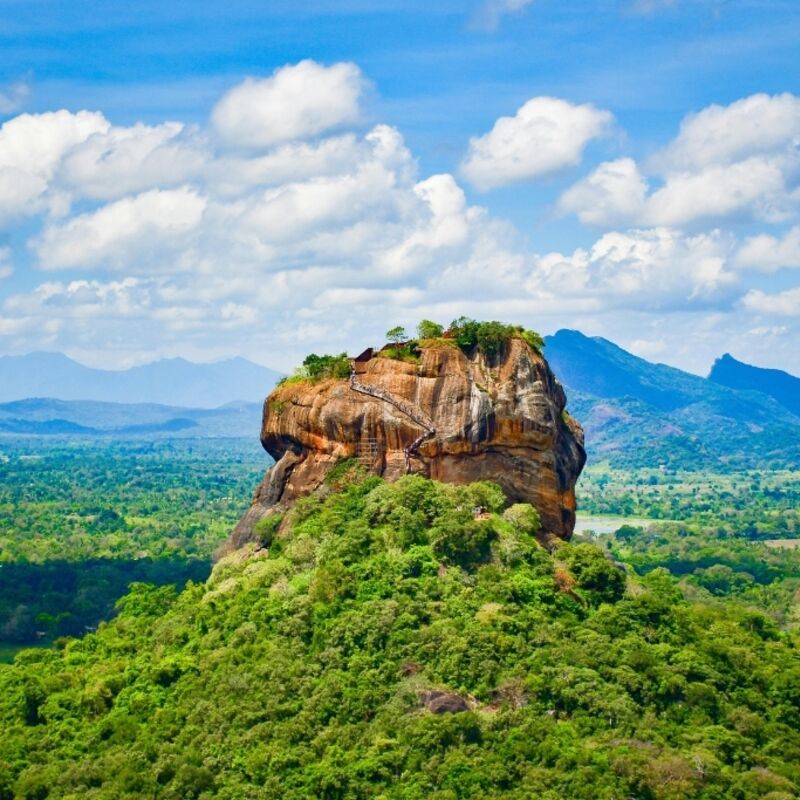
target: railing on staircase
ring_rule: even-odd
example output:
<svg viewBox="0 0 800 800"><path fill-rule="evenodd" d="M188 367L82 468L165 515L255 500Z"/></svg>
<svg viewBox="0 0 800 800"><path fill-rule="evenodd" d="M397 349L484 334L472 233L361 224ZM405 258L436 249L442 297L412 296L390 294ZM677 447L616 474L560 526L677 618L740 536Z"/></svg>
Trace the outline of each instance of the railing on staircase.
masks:
<svg viewBox="0 0 800 800"><path fill-rule="evenodd" d="M423 433L404 449L406 472L411 473L411 458L417 454L418 449L424 441L436 436L436 430L432 420L405 401L397 397L390 392L380 387L362 383L358 380L355 368L351 365L350 378L350 386L354 391L377 398L392 405L424 429Z"/></svg>

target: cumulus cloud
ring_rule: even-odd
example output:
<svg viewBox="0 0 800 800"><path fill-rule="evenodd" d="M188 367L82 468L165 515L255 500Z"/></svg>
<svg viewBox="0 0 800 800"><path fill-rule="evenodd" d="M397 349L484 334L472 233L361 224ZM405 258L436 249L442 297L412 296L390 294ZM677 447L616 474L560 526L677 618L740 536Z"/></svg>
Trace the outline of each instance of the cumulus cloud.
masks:
<svg viewBox="0 0 800 800"><path fill-rule="evenodd" d="M736 282L736 274L727 266L732 243L719 231L688 237L667 227L606 233L588 250L580 249L567 256L555 252L540 257L536 277L557 289L560 285L568 295L584 295L600 299L602 307L665 309L717 301L729 295L729 290Z"/></svg>
<svg viewBox="0 0 800 800"><path fill-rule="evenodd" d="M340 174L359 162L365 143L351 132L340 136L332 136L317 142L290 142L277 146L262 154L246 155L223 153L206 163L205 177L208 183L216 192L226 196L234 196L244 193L254 187L273 186L320 176Z"/></svg>
<svg viewBox="0 0 800 800"><path fill-rule="evenodd" d="M745 308L763 315L773 316L800 317L800 286L777 293L766 293L760 290L751 290L744 297L742 301Z"/></svg>
<svg viewBox="0 0 800 800"><path fill-rule="evenodd" d="M678 136L655 160L663 169L670 171L698 170L709 165L732 164L755 155L797 150L800 131L800 98L788 93L772 96L760 93L734 102L727 106L712 105L695 114L688 115L681 124Z"/></svg>
<svg viewBox="0 0 800 800"><path fill-rule="evenodd" d="M675 352L685 325L702 331L704 354L739 331L783 327L765 346L771 354L798 332L786 313L782 327L760 320L758 306L778 296L756 296L758 273L742 267L774 268L793 260L795 232L769 241L754 237L742 245L721 229L680 231L681 219L698 219L699 209L669 196L669 181L739 169L753 159L779 171L773 185L767 168L757 193L743 180L716 191L695 183L683 195L708 194L703 203L718 205L715 214L751 213L761 202L765 218L786 207L792 186L787 147L746 155L733 149L728 163L683 160L670 172L654 176L628 157L606 162L562 196L559 208L603 229L587 247L550 253L531 245L518 229L470 201L454 174L422 174L398 129L379 124L366 131L337 129L357 118L358 92L347 114L322 114L323 128L305 124L315 114L302 112L282 128L268 115L279 107L270 101L258 143L222 137L220 129L172 122L115 126L95 112L21 115L0 128L0 219L23 212L38 216L12 231L16 269L64 270L64 280L5 281L0 296L0 341L5 351L45 347L89 355L94 363L119 364L152 356L179 354L203 360L240 353L288 370L311 349L342 351L372 340L392 322L412 325L422 316L446 321L461 314L519 321L548 331L565 324L615 336L644 353ZM472 167L490 186L545 174L579 161L586 142L609 129L609 112L538 97L472 145ZM266 80L268 97L283 97L281 70ZM744 211L727 211L728 195L743 197ZM10 272L10 254L0 252L0 275ZM336 68L312 65L327 77ZM682 359L700 358L684 347Z"/></svg>
<svg viewBox="0 0 800 800"><path fill-rule="evenodd" d="M5 221L41 210L48 184L62 158L71 148L87 139L93 134L106 131L110 126L102 114L82 110L76 114L62 110L40 114L23 114L6 121L0 128L0 225Z"/></svg>
<svg viewBox="0 0 800 800"><path fill-rule="evenodd" d="M155 126L136 124L130 127L111 127L95 133L71 148L60 163L56 177L61 185L76 196L100 200L112 199L157 185L163 188L176 185L200 176L211 155L201 138L192 130L177 122L168 122Z"/></svg>
<svg viewBox="0 0 800 800"><path fill-rule="evenodd" d="M295 139L306 139L342 125L356 122L360 114L359 101L367 83L358 67L351 63L338 63L328 67L311 60L304 60L297 64L283 67L266 79L249 79L230 90L216 105L212 114L212 122L218 134L226 144L249 149L258 149Z"/></svg>
<svg viewBox="0 0 800 800"><path fill-rule="evenodd" d="M461 174L479 190L484 191L501 186L544 176L580 163L584 149L589 141L605 134L613 121L612 115L589 104L577 105L558 98L536 96L521 106L513 117L500 117L488 134L470 139L468 152L461 166Z"/></svg>
<svg viewBox="0 0 800 800"><path fill-rule="evenodd" d="M736 261L739 266L767 272L773 272L783 268L800 268L800 226L794 226L782 237L777 237L767 234L762 234L748 238L742 245L736 256Z"/></svg>
<svg viewBox="0 0 800 800"><path fill-rule="evenodd" d="M786 212L783 207L788 201L783 169L776 161L759 157L754 157L729 165L713 165L694 173L681 173L668 176L665 184L647 199L642 212L644 221L650 224L682 226L708 219L718 219L740 214L768 221L778 221L784 218Z"/></svg>
<svg viewBox="0 0 800 800"><path fill-rule="evenodd" d="M559 210L577 215L583 222L599 226L623 222L636 225L689 227L702 222L729 219L753 220L771 223L782 222L796 215L800 201L800 99L790 94L772 96L757 94L725 106L714 105L684 119L677 137L646 164L648 177L643 176L641 167L628 158L600 165L596 170L563 193L558 203Z"/></svg>
<svg viewBox="0 0 800 800"><path fill-rule="evenodd" d="M582 223L600 226L614 225L636 218L640 215L648 188L647 182L640 172L635 161L629 157L614 161L602 163L592 174L575 184L562 194L558 202L559 210L563 213L575 213Z"/></svg>
<svg viewBox="0 0 800 800"><path fill-rule="evenodd" d="M7 300L4 307L9 311L19 312L35 315L43 310L50 315L57 314L61 319L68 318L123 317L143 312L147 305L147 293L142 291L139 282L133 278L126 278L120 281L104 282L93 280L77 280L66 283L58 282L48 282L41 284L28 294L14 295Z"/></svg>
<svg viewBox="0 0 800 800"><path fill-rule="evenodd" d="M207 202L190 188L172 190L155 189L107 205L94 212L80 215L63 224L51 224L33 245L43 268L49 269L103 266L110 269L118 269L149 261L152 254L164 255L171 242L199 225Z"/></svg>

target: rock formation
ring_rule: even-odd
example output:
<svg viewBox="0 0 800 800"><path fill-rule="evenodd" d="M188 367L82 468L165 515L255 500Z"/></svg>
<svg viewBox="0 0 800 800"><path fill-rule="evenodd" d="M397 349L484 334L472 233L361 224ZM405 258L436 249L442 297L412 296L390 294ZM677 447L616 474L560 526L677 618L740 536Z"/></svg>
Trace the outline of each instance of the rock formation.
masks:
<svg viewBox="0 0 800 800"><path fill-rule="evenodd" d="M225 550L240 547L254 537L253 526L266 515L285 511L297 498L322 488L327 473L342 459L356 458L371 472L392 481L409 472L456 484L488 479L499 484L512 502L529 502L540 511L543 537L570 538L575 520L575 483L585 461L582 428L564 412L566 397L544 358L520 338L512 338L494 359L476 351L467 356L450 341L422 348L419 364L368 353L354 361L350 379L287 383L276 388L265 401L261 442L276 462L258 488L251 507L234 530Z"/></svg>

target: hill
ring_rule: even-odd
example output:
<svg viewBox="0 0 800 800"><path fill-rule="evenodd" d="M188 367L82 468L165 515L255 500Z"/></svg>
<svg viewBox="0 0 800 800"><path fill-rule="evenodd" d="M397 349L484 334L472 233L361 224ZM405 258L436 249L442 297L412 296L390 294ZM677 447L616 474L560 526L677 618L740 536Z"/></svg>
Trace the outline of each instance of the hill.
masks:
<svg viewBox="0 0 800 800"><path fill-rule="evenodd" d="M663 465L687 468L702 468L723 465L747 468L769 465L795 467L800 461L800 418L767 394L757 391L731 388L663 364L650 363L599 337L590 338L577 331L562 330L546 339L546 357L567 390L569 411L583 424L586 435L586 446L590 461L608 459L614 464L633 467Z"/></svg>
<svg viewBox="0 0 800 800"><path fill-rule="evenodd" d="M148 403L139 404L86 401L67 401L48 398L30 398L0 404L0 434L105 436L128 437L179 435L210 437L256 437L260 426L262 407L260 403L230 403L216 409L196 408L185 408Z"/></svg>
<svg viewBox="0 0 800 800"><path fill-rule="evenodd" d="M266 400L260 440L275 462L253 496L252 506L231 535L230 546L234 548L250 540L255 527L268 515L282 512L299 497L317 492L328 473L341 469L343 459L354 459L368 471L389 480L413 473L456 484L489 479L500 485L510 500L534 504L542 520L542 535L569 538L575 523L575 485L586 460L580 424L564 413L566 398L541 352L522 335L518 327L464 320L461 328L448 331L454 338L437 337L407 343L404 349L367 350L351 364L345 357L338 372L317 377L301 373L277 387ZM474 329L476 340L457 345L457 331L462 331ZM492 334L482 343L481 332ZM528 336L537 345L535 333Z"/></svg>
<svg viewBox="0 0 800 800"><path fill-rule="evenodd" d="M51 397L63 400L87 400L129 403L156 403L197 408L214 408L233 401L260 402L281 376L278 372L239 358L204 364L190 362L180 358L166 359L125 370L114 371L89 368L60 353L35 352L25 356L0 356L0 403L34 397Z"/></svg>
<svg viewBox="0 0 800 800"><path fill-rule="evenodd" d="M324 500L301 500L279 528L263 528L262 550L233 554L216 566L209 583L190 585L183 593L138 584L120 603L121 615L80 640L64 641L59 650L27 650L10 666L0 665L0 797L107 800L210 798L460 800L470 798L609 800L613 798L792 798L800 786L800 660L790 638L759 612L738 606L685 601L666 572L627 576L593 544L561 544L552 555L535 542L536 520L520 505L504 512L502 493L486 484L456 487L409 475L390 485L375 477L341 486Z"/></svg>
<svg viewBox="0 0 800 800"><path fill-rule="evenodd" d="M753 390L769 395L794 414L800 415L800 379L784 371L757 367L739 361L729 354L724 354L721 358L717 359L713 365L709 375L709 380L734 389Z"/></svg>

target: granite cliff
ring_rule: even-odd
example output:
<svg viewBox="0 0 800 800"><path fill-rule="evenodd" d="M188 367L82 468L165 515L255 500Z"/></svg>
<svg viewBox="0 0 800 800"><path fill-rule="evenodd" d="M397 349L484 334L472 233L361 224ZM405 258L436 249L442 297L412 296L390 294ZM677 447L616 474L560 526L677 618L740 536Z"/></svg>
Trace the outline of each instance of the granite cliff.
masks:
<svg viewBox="0 0 800 800"><path fill-rule="evenodd" d="M542 539L571 537L575 519L575 484L585 461L582 427L565 413L566 395L541 354L520 338L511 338L494 358L485 356L476 349L467 354L450 342L440 341L419 348L419 364L367 352L354 361L350 378L318 382L288 382L276 388L265 401L261 437L262 445L276 461L256 491L251 507L234 530L224 551L238 548L254 538L254 526L265 516L287 510L297 498L323 489L326 475L342 459L357 458L366 469L391 481L410 472L453 484L487 479L499 484L512 502L529 502L537 508L542 522Z"/></svg>

